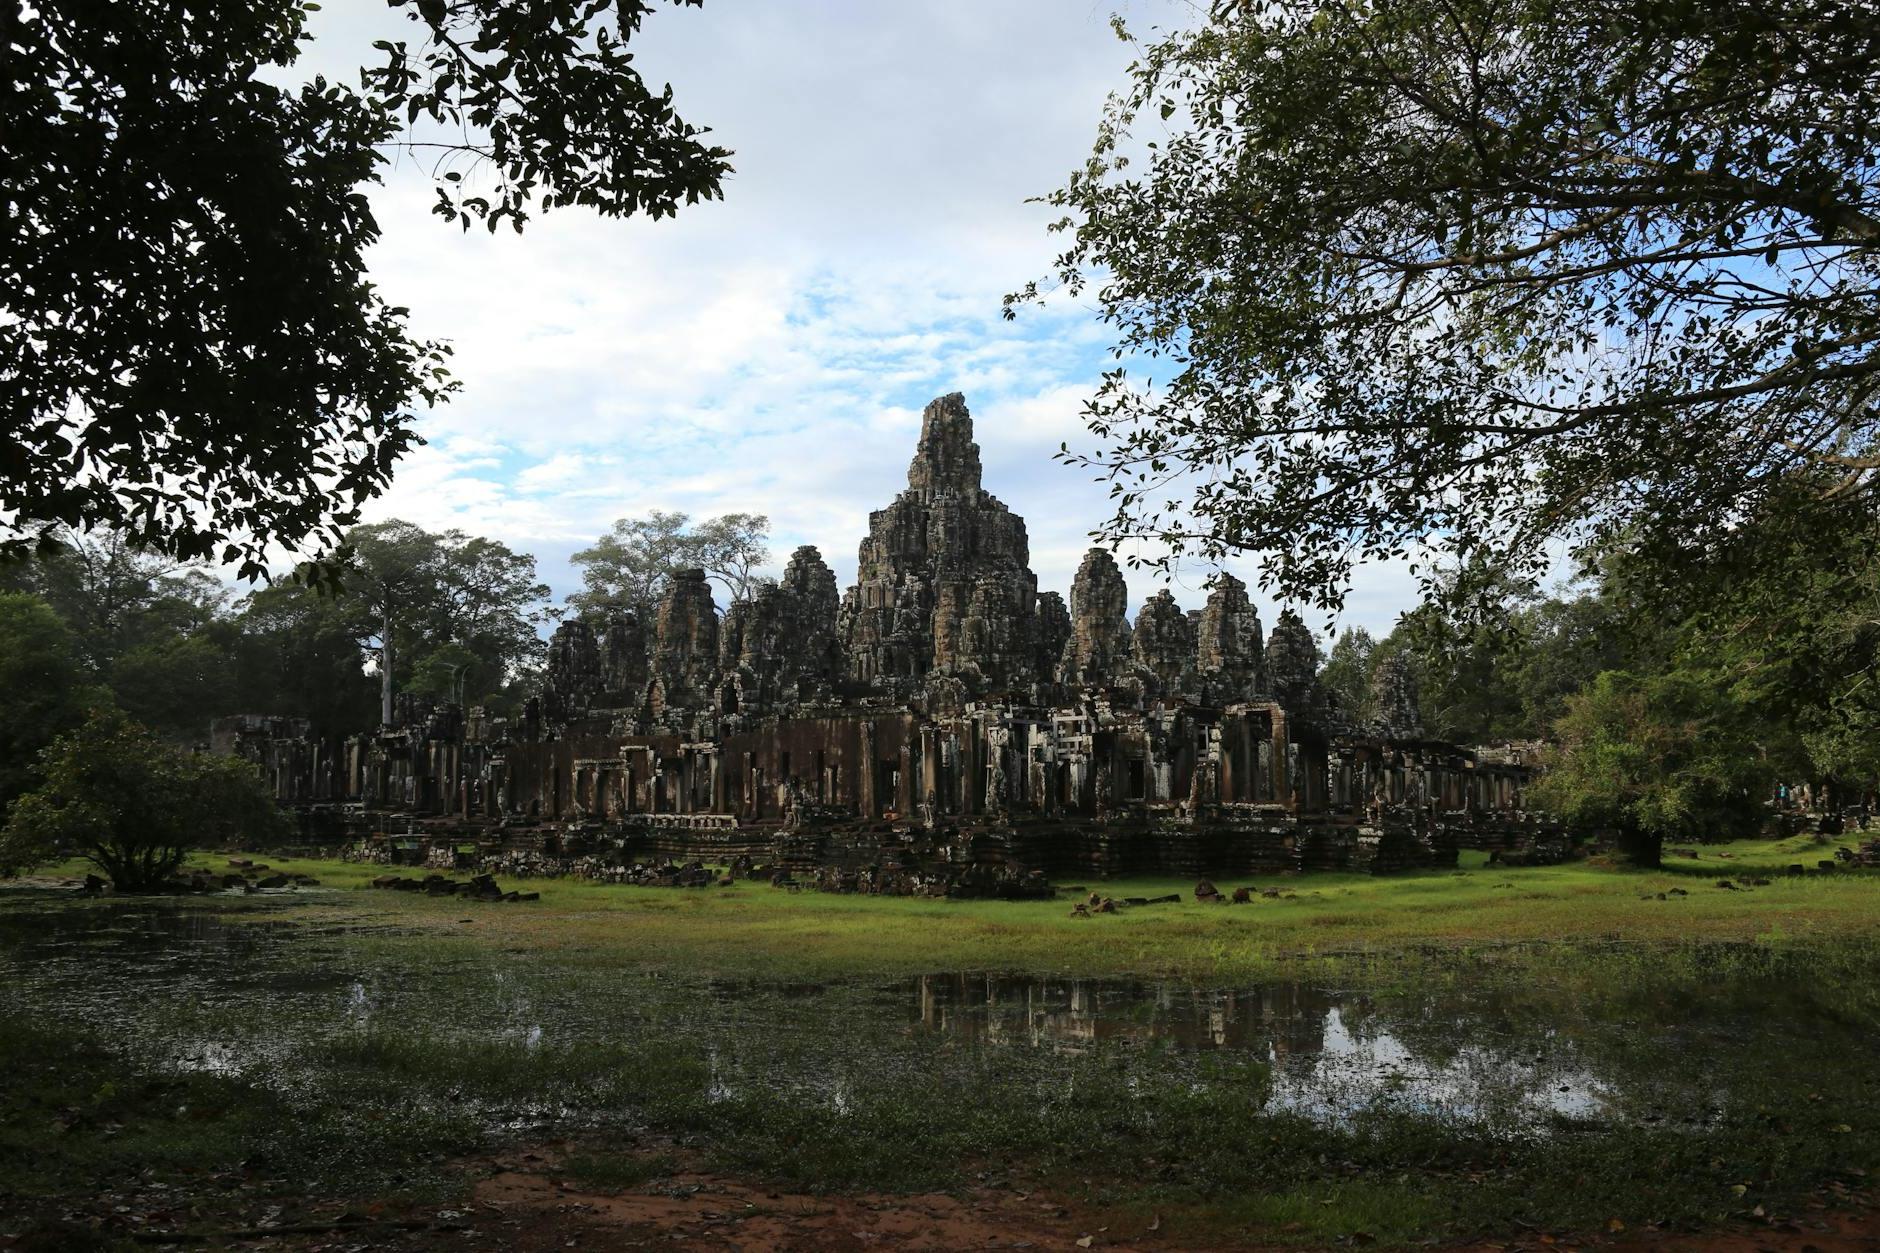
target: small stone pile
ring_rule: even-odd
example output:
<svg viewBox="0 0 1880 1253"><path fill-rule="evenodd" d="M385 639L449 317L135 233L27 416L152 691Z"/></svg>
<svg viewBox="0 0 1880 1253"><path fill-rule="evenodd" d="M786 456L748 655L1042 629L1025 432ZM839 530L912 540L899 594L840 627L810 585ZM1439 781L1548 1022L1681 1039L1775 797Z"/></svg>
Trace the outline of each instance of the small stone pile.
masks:
<svg viewBox="0 0 1880 1253"><path fill-rule="evenodd" d="M280 890L319 886L319 881L311 875L300 872L291 873L274 870L266 864L240 858L229 860L229 872L219 874L206 869L199 869L167 879L161 886L162 891L181 894L236 892L251 893L260 890ZM104 892L109 886L107 881L94 874L86 876L79 890L94 895Z"/></svg>
<svg viewBox="0 0 1880 1253"><path fill-rule="evenodd" d="M454 896L489 902L511 902L540 900L539 892L504 891L490 874L478 874L467 882L455 880L436 872L420 878L386 874L372 879L371 887L378 889L423 893L434 896Z"/></svg>
<svg viewBox="0 0 1880 1253"><path fill-rule="evenodd" d="M603 883L659 887L706 887L714 885L729 886L735 879L729 874L721 876L698 860L682 866L671 863L657 865L642 863L621 864L598 857L582 857L571 864L570 874Z"/></svg>
<svg viewBox="0 0 1880 1253"><path fill-rule="evenodd" d="M1071 910L1072 917L1085 917L1118 912L1122 909L1174 903L1178 903L1183 899L1178 892L1156 897L1126 897L1119 900L1092 891L1086 899L1075 904ZM1194 888L1194 899L1199 903L1228 904L1231 898L1220 892L1210 880L1202 879ZM1243 886L1234 889L1230 902L1237 904L1253 902L1257 889ZM1258 896L1275 900L1283 894L1275 888L1258 889ZM1082 892L1082 888L1071 889Z"/></svg>
<svg viewBox="0 0 1880 1253"><path fill-rule="evenodd" d="M477 869L484 875L505 875L515 878L549 878L562 876L570 872L570 861L535 850L508 850L483 856L477 863Z"/></svg>
<svg viewBox="0 0 1880 1253"><path fill-rule="evenodd" d="M1237 904L1252 903L1257 889L1247 886L1236 887L1230 896L1221 892L1211 881L1204 879L1196 884L1193 894L1196 902L1220 904L1232 903ZM1281 894L1277 888L1258 889L1258 894L1265 898L1278 898ZM1180 897L1159 898L1149 903L1158 903L1162 900L1176 900Z"/></svg>
<svg viewBox="0 0 1880 1253"><path fill-rule="evenodd" d="M697 859L687 864L624 862L615 854L588 854L566 858L529 850L514 850L482 857L478 868L485 874L503 874L519 878L575 877L601 883L643 886L685 887L729 884L739 878L763 878L769 873L766 867L754 865L748 856L737 857L721 875Z"/></svg>
<svg viewBox="0 0 1880 1253"><path fill-rule="evenodd" d="M1051 899L1057 892L1041 872L1007 864L976 863L957 868L914 869L892 862L855 869L828 865L818 867L801 881L785 868L771 874L772 886L793 890L805 887L822 892L955 899L993 899L1010 900Z"/></svg>
<svg viewBox="0 0 1880 1253"><path fill-rule="evenodd" d="M455 848L449 844L433 845L427 850L423 864L424 868L439 870L452 870L460 868L460 856Z"/></svg>
<svg viewBox="0 0 1880 1253"><path fill-rule="evenodd" d="M362 841L345 846L340 853L341 861L358 864L392 864L393 860L392 850L389 845L370 841Z"/></svg>

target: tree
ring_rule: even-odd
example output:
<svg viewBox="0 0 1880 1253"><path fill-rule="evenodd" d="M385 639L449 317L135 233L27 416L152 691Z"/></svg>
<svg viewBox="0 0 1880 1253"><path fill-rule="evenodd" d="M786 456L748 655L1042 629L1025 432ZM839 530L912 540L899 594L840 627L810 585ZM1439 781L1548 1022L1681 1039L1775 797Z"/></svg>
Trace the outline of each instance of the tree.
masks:
<svg viewBox="0 0 1880 1253"><path fill-rule="evenodd" d="M238 630L233 647L236 690L228 712L261 712L308 718L316 734L336 738L379 726L378 685L367 675L354 614L341 598L311 586L284 581L252 592L242 603L234 622Z"/></svg>
<svg viewBox="0 0 1880 1253"><path fill-rule="evenodd" d="M575 552L570 560L581 570L584 589L567 598L580 612L598 614L615 605L635 611L643 621L650 622L672 571L698 567L724 586L733 604L749 596L755 588L754 570L769 560L767 542L770 521L763 515L733 513L710 519L691 530L687 514L655 510L641 518L621 518L592 547Z"/></svg>
<svg viewBox="0 0 1880 1253"><path fill-rule="evenodd" d="M500 542L451 530L438 535L398 519L349 530L338 566L339 602L359 646L380 651L381 720L391 722L393 687L422 678L421 692L444 699L480 702L500 691L517 670L527 666L543 649L536 627L548 617L542 605L550 590L536 579L534 557L514 552Z"/></svg>
<svg viewBox="0 0 1880 1253"><path fill-rule="evenodd" d="M1566 710L1566 700L1606 671L1646 662L1627 625L1637 606L1616 606L1604 587L1593 587L1581 595L1549 596L1521 612L1521 636L1525 645L1504 674L1521 708L1521 738L1534 739L1547 735Z"/></svg>
<svg viewBox="0 0 1880 1253"><path fill-rule="evenodd" d="M756 587L755 570L769 560L770 554L766 542L770 525L767 516L747 513L731 513L711 519L699 525L693 533L696 561L709 577L723 585L732 604L750 598Z"/></svg>
<svg viewBox="0 0 1880 1253"><path fill-rule="evenodd" d="M48 533L46 542L31 557L0 562L0 586L31 593L45 600L70 628L81 660L100 676L108 675L121 654L141 646L164 643L176 636L200 631L224 614L229 596L222 584L203 568L140 548L121 532L108 530L84 533L61 530Z"/></svg>
<svg viewBox="0 0 1880 1253"><path fill-rule="evenodd" d="M394 668L398 660L397 636L400 626L413 633L444 612L439 577L436 538L411 523L392 520L358 527L347 533L343 560L342 587L350 608L354 632L363 647L375 642L379 655L382 726L393 724Z"/></svg>
<svg viewBox="0 0 1880 1253"><path fill-rule="evenodd" d="M1880 693L1874 686L1880 670L1880 572L1871 557L1880 541L1880 509L1874 502L1828 495L1817 482L1797 481L1774 495L1755 520L1753 536L1725 549L1706 574L1725 593L1696 599L1677 636L1679 655L1703 658L1726 673L1765 718L1790 732L1786 777L1870 789L1880 782Z"/></svg>
<svg viewBox="0 0 1880 1253"><path fill-rule="evenodd" d="M1344 629L1336 639L1318 676L1321 686L1334 697L1338 709L1347 716L1361 723L1371 717L1371 692L1370 683L1372 656L1376 643L1369 631L1362 627Z"/></svg>
<svg viewBox="0 0 1880 1253"><path fill-rule="evenodd" d="M240 7L195 0L157 6L49 0L0 8L11 88L0 116L6 139L0 161L9 209L0 228L0 376L8 381L0 438L0 550L24 551L47 526L114 526L137 544L181 558L219 557L251 580L265 572L270 547L320 552L387 483L396 460L416 442L412 406L441 402L452 389L442 345L412 337L406 315L367 279L365 256L381 232L364 191L396 149L429 158L441 214L458 224L523 225L532 206L658 217L719 193L729 157L674 112L671 90L649 87L627 48L652 6L644 0L394 0L419 29L419 46L380 41L356 89L323 80L279 86L308 37L301 0L264 0Z"/></svg>
<svg viewBox="0 0 1880 1253"><path fill-rule="evenodd" d="M1777 773L1764 747L1765 726L1722 674L1697 668L1677 667L1651 676L1616 670L1601 674L1589 688L1568 698L1567 711L1555 727L1559 742L1530 792L1536 804L1581 829L1615 834L1623 851L1639 865L1657 866L1665 839L1720 840L1752 835L1760 826Z"/></svg>
<svg viewBox="0 0 1880 1253"><path fill-rule="evenodd" d="M537 578L535 557L514 551L497 541L452 530L438 536L439 615L430 632L434 645L426 661L441 657L444 649L459 654L449 663L456 678L454 701L490 704L509 681L537 666L546 652L537 628L554 616L545 604L551 589ZM416 690L446 693L417 684Z"/></svg>
<svg viewBox="0 0 1880 1253"><path fill-rule="evenodd" d="M1552 0L1221 0L1204 26L1142 46L1127 89L1108 103L1091 160L1050 197L1071 239L1053 268L1070 293L1088 292L1116 334L1119 359L1085 410L1099 450L1066 456L1109 477L1117 504L1104 538L1151 537L1211 557L1258 552L1262 583L1283 597L1339 606L1355 561L1431 549L1536 573L1550 536L1593 547L1618 535L1669 574L1697 572L1795 471L1817 472L1820 492L1871 497L1880 465L1880 290L1874 265L1880 232L1880 19L1852 0L1597 0L1565 6ZM1039 293L1035 284L1007 299L1007 312ZM1130 372L1136 364L1166 375L1151 385Z"/></svg>
<svg viewBox="0 0 1880 1253"><path fill-rule="evenodd" d="M1415 681L1424 725L1436 737L1474 744L1537 733L1522 717L1521 691L1514 677L1529 645L1527 611L1538 595L1534 584L1479 554L1464 564L1446 567L1432 574L1424 602L1400 616L1390 635L1377 645L1370 658L1373 671L1387 656L1401 656Z"/></svg>
<svg viewBox="0 0 1880 1253"><path fill-rule="evenodd" d="M215 632L181 635L135 647L118 658L111 671L110 688L116 703L133 719L170 739L192 744L206 740L211 720L217 716L237 711L238 676L231 655L232 629Z"/></svg>
<svg viewBox="0 0 1880 1253"><path fill-rule="evenodd" d="M40 599L26 594L0 592L0 817L4 816L13 800L39 782L38 754L45 746L83 721L87 708L109 698L88 683L69 632L56 613Z"/></svg>
<svg viewBox="0 0 1880 1253"><path fill-rule="evenodd" d="M191 845L244 837L267 837L285 833L288 824L254 766L238 758L190 752L169 745L113 710L100 710L76 730L57 739L41 755L42 784L16 801L0 834L0 873L10 874L73 853L97 865L121 892L159 889L182 864Z"/></svg>

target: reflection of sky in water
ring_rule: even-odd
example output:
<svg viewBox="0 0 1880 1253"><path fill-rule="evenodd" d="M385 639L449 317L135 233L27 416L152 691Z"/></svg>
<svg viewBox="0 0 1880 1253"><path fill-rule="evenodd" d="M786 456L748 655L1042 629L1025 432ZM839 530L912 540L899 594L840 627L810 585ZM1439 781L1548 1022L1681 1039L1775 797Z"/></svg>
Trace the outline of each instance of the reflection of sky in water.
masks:
<svg viewBox="0 0 1880 1253"><path fill-rule="evenodd" d="M1527 1121L1552 1116L1589 1119L1609 1112L1609 1092L1590 1072L1568 1057L1549 1065L1475 1044L1464 1045L1448 1058L1423 1058L1387 1030L1358 1031L1347 1025L1341 1007L1328 1008L1319 1051L1274 1058L1274 1090L1269 1106L1335 1121L1374 1105L1389 1105L1468 1121L1512 1115Z"/></svg>
<svg viewBox="0 0 1880 1253"><path fill-rule="evenodd" d="M919 978L916 993L920 1022L929 1030L998 1045L1081 1053L1102 1044L1165 1046L1184 1051L1249 1056L1271 1067L1269 1107L1336 1122L1371 1108L1393 1108L1459 1120L1532 1123L1555 1117L1594 1118L1613 1112L1611 1094L1570 1045L1550 1039L1550 1052L1539 1055L1497 1045L1490 1030L1469 1038L1473 1024L1452 1022L1433 1048L1418 1048L1362 998L1300 984L1278 984L1243 991L1197 990L1180 985L962 975Z"/></svg>
<svg viewBox="0 0 1880 1253"><path fill-rule="evenodd" d="M176 1066L181 1070L230 1076L239 1075L245 1064L245 1058L231 1043L219 1040L180 1041L177 1046L180 1051L176 1059Z"/></svg>

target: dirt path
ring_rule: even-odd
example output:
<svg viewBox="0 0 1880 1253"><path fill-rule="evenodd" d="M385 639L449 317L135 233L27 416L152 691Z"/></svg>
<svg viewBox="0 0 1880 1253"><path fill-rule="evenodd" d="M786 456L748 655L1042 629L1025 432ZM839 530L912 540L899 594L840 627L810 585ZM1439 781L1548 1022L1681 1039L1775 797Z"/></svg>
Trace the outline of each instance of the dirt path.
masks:
<svg viewBox="0 0 1880 1253"><path fill-rule="evenodd" d="M567 1250L697 1249L719 1251L886 1251L1143 1249L1339 1250L1372 1246L1365 1236L1327 1245L1302 1244L1298 1234L1221 1231L1201 1238L1158 1219L1107 1215L1014 1186L985 1187L962 1194L809 1194L775 1190L678 1162L653 1181L606 1188L571 1178L564 1164L569 1145L560 1144L459 1163L476 1181L464 1198L441 1206L375 1204L356 1209L269 1194L270 1207L236 1204L218 1222L171 1197L168 1211L69 1212L64 1223L19 1238L0 1222L0 1253L65 1253L69 1250L134 1247L212 1248L320 1253L366 1253L373 1250L533 1253ZM1796 1214L1751 1215L1728 1227L1699 1234L1625 1228L1573 1235L1525 1231L1505 1238L1426 1247L1453 1253L1880 1253L1880 1213L1869 1196L1834 1192L1811 1201ZM192 1234L174 1243L160 1233L182 1229Z"/></svg>
<svg viewBox="0 0 1880 1253"><path fill-rule="evenodd" d="M960 1194L822 1196L775 1191L705 1171L681 1171L651 1184L617 1190L586 1187L563 1176L552 1157L524 1154L493 1160L465 1218L479 1235L467 1242L461 1232L439 1237L438 1245L538 1253L569 1248L603 1251L656 1248L731 1250L921 1251L999 1249L1074 1250L1085 1248L1186 1249L1302 1249L1295 1241L1273 1242L1225 1233L1217 1240L1198 1242L1162 1230L1159 1220L1095 1218L1044 1194L991 1188ZM1764 1216L1719 1231L1691 1234L1649 1230L1606 1231L1578 1238L1539 1232L1445 1248L1448 1253L1555 1253L1574 1249L1625 1253L1880 1253L1880 1210L1833 1210L1823 1199L1798 1216ZM1366 1247L1361 1239L1325 1248Z"/></svg>
<svg viewBox="0 0 1880 1253"><path fill-rule="evenodd" d="M476 1188L475 1203L485 1214L502 1215L493 1226L509 1248L528 1252L564 1248L572 1238L580 1249L607 1250L673 1246L718 1250L850 1250L1073 1249L1111 1243L1112 1232L1081 1227L1069 1210L1047 1198L1021 1192L985 1190L960 1196L946 1194L818 1196L777 1192L706 1173L677 1173L652 1187L614 1192L585 1190L537 1167L507 1162Z"/></svg>

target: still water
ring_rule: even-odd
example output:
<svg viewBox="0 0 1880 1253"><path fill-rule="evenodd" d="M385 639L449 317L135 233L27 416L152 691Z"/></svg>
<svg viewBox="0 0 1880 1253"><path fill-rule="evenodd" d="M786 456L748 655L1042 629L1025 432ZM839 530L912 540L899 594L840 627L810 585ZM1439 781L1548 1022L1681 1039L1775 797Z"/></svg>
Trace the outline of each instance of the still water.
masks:
<svg viewBox="0 0 1880 1253"><path fill-rule="evenodd" d="M754 1085L842 1104L858 1086L892 1081L893 1073L953 1065L1004 1090L973 1098L1024 1100L1098 1064L1113 1065L1125 1084L1187 1075L1225 1098L1335 1124L1376 1111L1403 1111L1521 1134L1611 1120L1702 1126L1754 1093L1755 1058L1779 1050L1858 1048L1864 1019L1720 955L1717 978L1678 981L1669 990L1616 992L1454 971L1389 991L1298 980L1237 987L950 972L904 980L792 985L623 966L607 953L501 949L404 933L366 904L337 922L299 919L306 901L73 902L12 890L0 896L0 1010L79 1025L161 1067L212 1070L285 1085L315 1079L322 1042L381 1029L412 1032L455 1045L540 1050L640 1041L685 1045L709 1060L708 1096L727 1100Z"/></svg>

